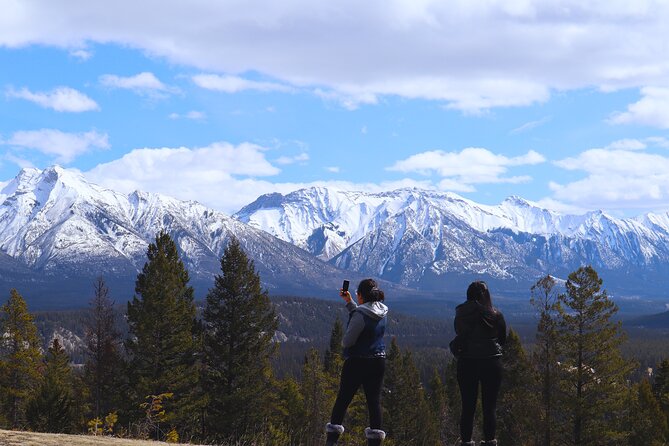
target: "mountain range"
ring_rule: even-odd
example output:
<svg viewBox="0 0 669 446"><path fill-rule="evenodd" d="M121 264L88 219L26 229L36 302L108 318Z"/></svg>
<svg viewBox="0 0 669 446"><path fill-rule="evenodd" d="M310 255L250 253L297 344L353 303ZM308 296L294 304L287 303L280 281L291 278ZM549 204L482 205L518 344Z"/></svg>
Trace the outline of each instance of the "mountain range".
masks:
<svg viewBox="0 0 669 446"><path fill-rule="evenodd" d="M312 288L319 290L326 287L333 290L344 273L304 251L267 233L193 201L180 201L163 195L136 191L128 195L105 189L89 182L77 171L54 166L43 170L24 169L0 191L0 286L7 288L14 287L40 306L83 305L92 297L92 283L95 277L103 275L120 301L132 297L136 275L146 261L147 246L161 229L171 234L189 271L192 283L201 296L213 283L213 278L220 268L220 258L231 236L237 237L248 255L253 259L266 287L272 292L295 293Z"/></svg>
<svg viewBox="0 0 669 446"><path fill-rule="evenodd" d="M669 279L669 214L649 214L624 220L596 210L582 215L562 215L515 196L495 206L479 204L451 193L411 189L403 189L381 193L353 192L319 187L304 189L285 195L273 194L263 195L231 217L192 201L182 201L158 194L138 191L126 195L92 184L80 172L55 166L45 169L24 169L0 191L0 287L14 287L39 304L81 305L91 299L93 279L100 274L118 290L116 299L124 300L132 296L134 280L145 261L146 248L160 230L168 231L174 238L200 297L212 284L224 249L231 236L237 237L255 264L265 285L272 294L331 295L344 277L355 281L364 276L376 277L400 294L461 292L469 281L476 277L493 282L499 291L527 293L529 286L540 276L548 273L562 278L583 264L593 265L605 280L605 287L616 294L661 297Z"/></svg>

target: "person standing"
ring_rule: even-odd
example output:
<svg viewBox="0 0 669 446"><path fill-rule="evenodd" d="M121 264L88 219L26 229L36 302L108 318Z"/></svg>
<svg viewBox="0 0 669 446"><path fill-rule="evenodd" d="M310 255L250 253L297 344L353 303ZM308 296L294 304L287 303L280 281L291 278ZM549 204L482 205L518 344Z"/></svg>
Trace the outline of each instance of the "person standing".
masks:
<svg viewBox="0 0 669 446"><path fill-rule="evenodd" d="M496 446L496 403L502 379L502 364L501 360L503 347L506 341L506 324L503 314L493 306L490 292L485 282L476 280L467 288L467 300L456 307L456 315L454 320L455 332L462 341L462 350L457 359L457 379L461 395L462 405L460 424L460 444L470 446L476 445L472 439L473 427L479 384L481 388L484 439L480 445Z"/></svg>
<svg viewBox="0 0 669 446"><path fill-rule="evenodd" d="M385 345L383 339L386 325L388 308L384 303L384 292L378 288L376 281L370 278L362 280L358 286L356 294L358 306L353 300L348 291L340 290L340 295L344 300L349 311L348 324L342 340L344 363L342 369L338 394L332 410L330 422L326 424L326 446L335 446L344 429L342 423L347 409L359 387L362 386L366 397L370 425L364 430L369 446L380 446L386 435L382 428L382 415L380 398L383 378L385 370Z"/></svg>

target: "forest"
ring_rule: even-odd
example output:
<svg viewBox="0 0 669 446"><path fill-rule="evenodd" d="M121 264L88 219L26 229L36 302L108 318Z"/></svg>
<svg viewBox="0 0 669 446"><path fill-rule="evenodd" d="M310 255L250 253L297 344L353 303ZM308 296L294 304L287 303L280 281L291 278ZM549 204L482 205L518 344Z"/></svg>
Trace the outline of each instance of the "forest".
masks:
<svg viewBox="0 0 669 446"><path fill-rule="evenodd" d="M19 290L12 290L0 314L0 428L151 439L173 442L227 445L321 445L337 390L343 360L341 342L348 316L340 302L270 296L262 289L260 277L237 241L232 241L221 258L221 269L201 306L196 305L187 271L170 236L161 232L147 250L147 261L136 279L135 296L120 310L102 276L94 283L90 307L85 311L31 313ZM503 445L664 445L669 441L669 349L665 331L636 328L624 332L616 304L609 298L595 269L585 266L571 273L563 292L551 276L541 277L528 292L536 315L533 330L511 326L503 355L504 377L497 409L499 442ZM387 445L451 445L457 440L460 403L455 374L456 361L447 350L453 336L452 321L391 313L386 334L387 362L382 399ZM359 392L348 411L341 446L362 444L367 417L363 394ZM56 327L82 327L83 350L68 355L59 336L44 345L45 335Z"/></svg>

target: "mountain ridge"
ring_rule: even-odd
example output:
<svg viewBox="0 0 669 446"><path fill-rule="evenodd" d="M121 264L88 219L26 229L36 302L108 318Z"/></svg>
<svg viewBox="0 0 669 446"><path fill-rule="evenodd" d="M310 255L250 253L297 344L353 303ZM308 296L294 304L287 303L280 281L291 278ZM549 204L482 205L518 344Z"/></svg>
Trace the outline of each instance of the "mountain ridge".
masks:
<svg viewBox="0 0 669 446"><path fill-rule="evenodd" d="M364 277L377 277L401 296L424 295L438 296L461 291L469 280L486 279L503 293L525 293L538 277L547 274L562 278L586 263L598 269L608 288L620 294L649 295L648 282L655 290L669 287L669 214L647 214L629 219L618 219L598 210L581 215L561 215L515 195L495 206L479 204L453 193L404 188L380 193L345 191L323 187L302 189L285 195L275 193L262 196L231 217L194 201L183 201L159 194L137 191L125 195L93 184L77 171L55 166L46 169L24 169L0 190L0 286L27 289L28 294L68 299L80 303L89 298L93 276L102 275L119 284L125 296L131 297L135 276L144 263L146 248L160 230L168 231L174 239L201 297L212 284L224 249L230 237L236 236L255 263L264 285L271 293L319 296L334 292L344 277L354 281Z"/></svg>

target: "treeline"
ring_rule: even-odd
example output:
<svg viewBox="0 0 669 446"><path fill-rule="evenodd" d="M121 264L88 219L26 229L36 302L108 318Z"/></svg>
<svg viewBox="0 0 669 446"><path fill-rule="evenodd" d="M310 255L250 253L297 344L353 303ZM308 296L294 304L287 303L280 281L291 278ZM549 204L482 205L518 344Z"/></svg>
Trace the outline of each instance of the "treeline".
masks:
<svg viewBox="0 0 669 446"><path fill-rule="evenodd" d="M329 343L321 349L309 348L298 373L277 374L271 363L281 346L274 338L278 325L276 310L260 283L255 267L234 239L221 257L221 272L214 280L200 318L196 313L188 272L179 258L176 245L168 235L161 232L147 250L147 261L137 278L134 298L126 305L127 334L120 334L118 317L104 279L96 281L87 328L85 366L75 369L57 337L43 353L33 318L19 292L13 289L0 314L0 427L50 432L82 433L210 444L320 445L336 394L341 363L341 343L345 322L338 317L330 329ZM618 309L601 288L602 281L591 267L584 267L570 274L565 293L558 293L555 280L548 275L531 287L532 301L540 316L533 351L526 353L516 332L510 331L503 359L505 375L498 405L498 439L502 445L663 445L669 440L669 360L663 360L654 374L638 374L638 365L620 355L624 336L620 325L612 319ZM414 351L391 337L383 395L384 423L388 445L451 445L457 437L460 405L454 361L441 353L444 349ZM360 444L367 419L364 397L359 393L349 409L340 445Z"/></svg>

